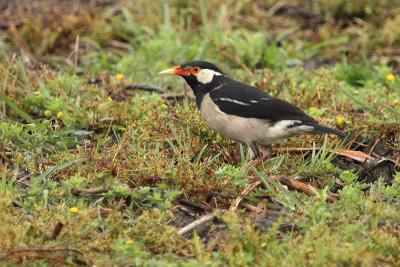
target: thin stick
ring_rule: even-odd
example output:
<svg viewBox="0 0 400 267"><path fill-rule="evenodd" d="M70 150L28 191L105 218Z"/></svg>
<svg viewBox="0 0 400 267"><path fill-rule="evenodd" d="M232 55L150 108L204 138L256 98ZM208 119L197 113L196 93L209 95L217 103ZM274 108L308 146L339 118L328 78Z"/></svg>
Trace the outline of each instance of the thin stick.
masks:
<svg viewBox="0 0 400 267"><path fill-rule="evenodd" d="M254 77L254 73L245 65L237 55L233 55L233 58L245 69L248 73Z"/></svg>
<svg viewBox="0 0 400 267"><path fill-rule="evenodd" d="M76 38L75 48L74 51L75 49L75 54L74 69L74 76L77 72L78 57L79 55L79 35L77 35Z"/></svg>
<svg viewBox="0 0 400 267"><path fill-rule="evenodd" d="M255 188L260 184L261 184L261 181L259 180L254 182L245 188L241 193L242 195L246 195L248 194ZM235 211L243 199L242 197L237 197L234 202L229 209L229 211Z"/></svg>
<svg viewBox="0 0 400 267"><path fill-rule="evenodd" d="M372 146L370 150L368 155L370 155L371 156L373 152L373 151L378 143L379 143L380 139L378 137L375 141L374 145Z"/></svg>
<svg viewBox="0 0 400 267"><path fill-rule="evenodd" d="M183 235L189 232L194 229L199 227L204 224L213 220L215 216L216 215L212 215L208 214L193 222L182 228L178 231L178 235Z"/></svg>
<svg viewBox="0 0 400 267"><path fill-rule="evenodd" d="M253 72L247 67L237 55L233 54L230 53L226 51L226 52L229 56L233 57L236 62L240 64L243 69L244 69L253 77L255 76Z"/></svg>
<svg viewBox="0 0 400 267"><path fill-rule="evenodd" d="M316 194L310 187L310 186L294 179L287 177L277 175L269 177L271 180L280 182L280 183L289 187L305 193L310 196L315 196ZM336 196L332 195L327 195L327 200L332 202L339 199Z"/></svg>
<svg viewBox="0 0 400 267"><path fill-rule="evenodd" d="M180 199L179 202L181 204L192 207L203 210L204 211L212 211L213 209L213 208L206 206L206 205L194 202L184 199Z"/></svg>
<svg viewBox="0 0 400 267"><path fill-rule="evenodd" d="M252 205L247 204L245 203L241 203L241 207L242 206L249 210L249 211L258 213L262 211L263 210L259 208Z"/></svg>

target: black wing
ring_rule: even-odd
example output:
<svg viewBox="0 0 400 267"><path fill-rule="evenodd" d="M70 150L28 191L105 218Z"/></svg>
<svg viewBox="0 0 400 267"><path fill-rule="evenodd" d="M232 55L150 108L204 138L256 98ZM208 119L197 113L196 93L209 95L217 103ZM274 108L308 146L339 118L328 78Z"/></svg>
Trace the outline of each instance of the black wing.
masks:
<svg viewBox="0 0 400 267"><path fill-rule="evenodd" d="M254 118L265 119L273 122L281 120L300 120L304 122L314 123L318 124L318 122L306 114L299 108L283 100L273 97L258 89L249 85L235 81L235 82L227 84L215 90L210 92L210 96L213 101L219 108L222 112L233 115L249 118Z"/></svg>

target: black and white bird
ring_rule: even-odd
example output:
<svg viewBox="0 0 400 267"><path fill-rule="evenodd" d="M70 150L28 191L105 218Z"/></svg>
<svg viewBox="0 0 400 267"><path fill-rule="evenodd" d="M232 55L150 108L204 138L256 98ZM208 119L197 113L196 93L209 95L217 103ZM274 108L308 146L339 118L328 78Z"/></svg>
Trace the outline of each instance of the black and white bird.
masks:
<svg viewBox="0 0 400 267"><path fill-rule="evenodd" d="M173 74L182 76L192 89L196 98L196 103L202 116L213 129L223 136L227 137L239 142L247 144L250 149L250 156L252 160L262 156L257 144L262 145L264 156L268 156L272 150L271 144L282 143L288 138L298 134L304 134L327 133L345 137L346 134L338 130L321 125L314 119L306 114L299 108L281 99L273 97L262 91L254 87L238 81L232 80L213 64L205 61L192 61L179 66L162 71L160 74Z"/></svg>

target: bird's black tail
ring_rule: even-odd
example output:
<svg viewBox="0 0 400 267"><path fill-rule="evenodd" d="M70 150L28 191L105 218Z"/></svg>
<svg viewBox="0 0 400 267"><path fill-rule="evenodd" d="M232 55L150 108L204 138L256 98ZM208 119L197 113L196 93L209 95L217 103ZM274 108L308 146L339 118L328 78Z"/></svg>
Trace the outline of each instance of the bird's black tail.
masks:
<svg viewBox="0 0 400 267"><path fill-rule="evenodd" d="M317 124L318 125L312 125L314 128L316 132L320 132L333 134L337 135L341 137L346 137L347 135L347 134L341 131L325 126Z"/></svg>

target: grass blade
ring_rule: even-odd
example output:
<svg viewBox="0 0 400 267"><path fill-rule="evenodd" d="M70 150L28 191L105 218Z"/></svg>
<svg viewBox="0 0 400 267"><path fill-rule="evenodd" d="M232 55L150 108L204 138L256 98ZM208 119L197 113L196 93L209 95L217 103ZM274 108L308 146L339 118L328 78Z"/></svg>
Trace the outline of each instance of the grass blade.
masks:
<svg viewBox="0 0 400 267"><path fill-rule="evenodd" d="M280 190L280 192L284 194L291 202L289 206L300 207L300 202L285 188L278 182L274 181L265 175L263 175L257 171L256 172L267 188L270 188L269 183L273 185L278 189Z"/></svg>
<svg viewBox="0 0 400 267"><path fill-rule="evenodd" d="M28 87L24 87L25 89L28 88L32 91L33 91L33 88L26 74L24 65L22 61L21 57L17 58L19 59L20 67L21 67L22 75L26 83L26 86Z"/></svg>
<svg viewBox="0 0 400 267"><path fill-rule="evenodd" d="M201 157L205 150L208 145L206 144L201 150L196 158L195 162L193 163L198 164L201 158Z"/></svg>
<svg viewBox="0 0 400 267"><path fill-rule="evenodd" d="M171 130L179 146L179 149L180 147L183 151L183 146L181 141L180 134L179 136L175 128L172 124L169 124Z"/></svg>
<svg viewBox="0 0 400 267"><path fill-rule="evenodd" d="M342 92L354 101L360 105L364 108L379 116L380 116L384 115L378 111L372 107L372 106L365 102L352 96L352 95L345 91Z"/></svg>
<svg viewBox="0 0 400 267"><path fill-rule="evenodd" d="M7 185L6 178L7 169L4 165L3 167L2 180L1 186L1 190L2 192L6 192L6 183Z"/></svg>
<svg viewBox="0 0 400 267"><path fill-rule="evenodd" d="M203 0L200 0L199 3L200 10L202 23L203 25L204 32L207 34L209 33L209 26L207 14L206 6Z"/></svg>
<svg viewBox="0 0 400 267"><path fill-rule="evenodd" d="M35 78L40 88L44 95L48 98L50 98L50 94L45 85L43 81L37 76L35 76Z"/></svg>
<svg viewBox="0 0 400 267"><path fill-rule="evenodd" d="M243 145L241 144L239 144L240 151L240 155L242 164L243 166L246 162L247 164L247 159L245 154Z"/></svg>
<svg viewBox="0 0 400 267"><path fill-rule="evenodd" d="M40 180L44 179L48 176L54 173L69 167L74 164L88 160L85 158L79 158L81 159L76 159L59 165L53 166L49 168L44 172L35 178L38 180Z"/></svg>
<svg viewBox="0 0 400 267"><path fill-rule="evenodd" d="M20 116L27 121L31 123L32 123L36 122L25 112L19 108L18 107L16 104L1 92L0 93L0 99L7 103L9 107L13 110Z"/></svg>
<svg viewBox="0 0 400 267"><path fill-rule="evenodd" d="M394 118L394 122L399 123L400 123L400 112L389 106L379 102L377 103L382 106L387 109L387 110L393 114Z"/></svg>

